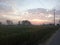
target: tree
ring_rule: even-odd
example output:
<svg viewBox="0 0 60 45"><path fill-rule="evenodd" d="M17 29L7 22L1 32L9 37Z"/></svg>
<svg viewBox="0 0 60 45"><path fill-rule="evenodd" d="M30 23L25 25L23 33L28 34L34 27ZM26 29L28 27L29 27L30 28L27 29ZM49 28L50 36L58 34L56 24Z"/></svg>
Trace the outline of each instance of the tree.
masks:
<svg viewBox="0 0 60 45"><path fill-rule="evenodd" d="M12 25L14 23L10 20L8 20L6 21L8 25Z"/></svg>
<svg viewBox="0 0 60 45"><path fill-rule="evenodd" d="M0 22L0 25L2 25L2 22Z"/></svg>
<svg viewBox="0 0 60 45"><path fill-rule="evenodd" d="M20 25L20 21L18 21L18 25Z"/></svg>
<svg viewBox="0 0 60 45"><path fill-rule="evenodd" d="M23 20L22 23L22 25L31 25L31 22L27 20Z"/></svg>
<svg viewBox="0 0 60 45"><path fill-rule="evenodd" d="M58 26L60 26L60 19L57 25Z"/></svg>
<svg viewBox="0 0 60 45"><path fill-rule="evenodd" d="M59 26L60 24L60 19L59 21Z"/></svg>

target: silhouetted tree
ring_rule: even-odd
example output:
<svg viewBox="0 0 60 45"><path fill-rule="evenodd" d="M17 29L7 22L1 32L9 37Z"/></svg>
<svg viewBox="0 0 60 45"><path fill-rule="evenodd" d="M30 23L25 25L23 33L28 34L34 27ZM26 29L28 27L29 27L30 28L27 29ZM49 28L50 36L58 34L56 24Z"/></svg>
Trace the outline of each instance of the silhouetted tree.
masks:
<svg viewBox="0 0 60 45"><path fill-rule="evenodd" d="M22 23L22 25L31 25L31 22L27 20L23 20Z"/></svg>
<svg viewBox="0 0 60 45"><path fill-rule="evenodd" d="M57 25L58 26L60 26L60 19Z"/></svg>
<svg viewBox="0 0 60 45"><path fill-rule="evenodd" d="M2 25L2 22L0 22L0 25Z"/></svg>
<svg viewBox="0 0 60 45"><path fill-rule="evenodd" d="M20 21L18 21L18 25L20 25Z"/></svg>
<svg viewBox="0 0 60 45"><path fill-rule="evenodd" d="M57 26L60 26L58 23Z"/></svg>
<svg viewBox="0 0 60 45"><path fill-rule="evenodd" d="M8 20L6 21L8 25L12 25L14 23L10 20Z"/></svg>
<svg viewBox="0 0 60 45"><path fill-rule="evenodd" d="M60 25L60 21L59 19L59 23Z"/></svg>

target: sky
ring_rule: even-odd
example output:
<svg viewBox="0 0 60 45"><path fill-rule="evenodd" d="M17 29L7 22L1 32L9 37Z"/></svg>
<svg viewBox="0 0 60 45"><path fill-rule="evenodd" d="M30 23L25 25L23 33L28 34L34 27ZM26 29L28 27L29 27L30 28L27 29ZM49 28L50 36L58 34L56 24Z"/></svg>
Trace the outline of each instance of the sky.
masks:
<svg viewBox="0 0 60 45"><path fill-rule="evenodd" d="M57 24L60 18L60 0L0 0L0 21L4 23L6 23L6 20L11 20L15 23L18 23L16 22L24 20L28 20L33 24L40 24L49 23L53 23L53 16L54 10L55 8L56 18L56 22Z"/></svg>

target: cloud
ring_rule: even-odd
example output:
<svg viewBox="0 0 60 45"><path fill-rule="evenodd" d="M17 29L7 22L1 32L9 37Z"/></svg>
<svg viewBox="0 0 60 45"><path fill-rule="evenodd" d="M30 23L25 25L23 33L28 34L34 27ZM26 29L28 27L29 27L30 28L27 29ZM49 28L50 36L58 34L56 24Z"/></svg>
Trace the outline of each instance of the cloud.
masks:
<svg viewBox="0 0 60 45"><path fill-rule="evenodd" d="M35 18L44 19L48 19L48 18L53 17L51 13L49 12L51 11L47 11L47 9L42 8L38 8L36 9L31 9L30 11L30 9L26 12L29 12L27 13L33 16L34 17L35 15ZM47 18L46 18L46 17L47 17Z"/></svg>
<svg viewBox="0 0 60 45"><path fill-rule="evenodd" d="M51 23L53 21L49 20L51 21L40 19L33 19L29 21L33 23L31 24L40 24Z"/></svg>
<svg viewBox="0 0 60 45"><path fill-rule="evenodd" d="M11 2L13 0L0 0L0 2Z"/></svg>
<svg viewBox="0 0 60 45"><path fill-rule="evenodd" d="M14 12L13 8L7 5L2 4L1 6L0 4L0 14L9 14L13 12Z"/></svg>
<svg viewBox="0 0 60 45"><path fill-rule="evenodd" d="M35 9L30 9L29 8L28 13L33 13L31 14L38 13L47 13L47 10L43 8L39 8Z"/></svg>
<svg viewBox="0 0 60 45"><path fill-rule="evenodd" d="M50 14L49 14L45 17L49 17L49 18L54 16Z"/></svg>
<svg viewBox="0 0 60 45"><path fill-rule="evenodd" d="M18 11L15 6L14 1L10 0L0 0L0 15L13 15L17 14Z"/></svg>
<svg viewBox="0 0 60 45"><path fill-rule="evenodd" d="M1 1L10 1L8 0L0 0Z"/></svg>
<svg viewBox="0 0 60 45"><path fill-rule="evenodd" d="M47 20L50 22L53 22L54 12L55 11L51 10L46 11L48 10L43 8L40 8L36 9L31 9L30 11L30 9L26 12L28 12L28 16L30 16L30 18L35 19L44 20L42 21ZM58 22L57 20L59 20L60 16L59 17L60 13L60 10L56 10L55 12L56 16L56 20ZM26 16L26 18L27 18L27 17ZM58 18L59 19L57 19L57 18Z"/></svg>
<svg viewBox="0 0 60 45"><path fill-rule="evenodd" d="M6 20L10 19L8 20L13 20L17 21L17 17L18 17L17 15L18 11L16 10L14 2L11 1L13 0L0 0L0 21L5 23L6 21ZM18 18L18 19L19 19L20 18Z"/></svg>
<svg viewBox="0 0 60 45"><path fill-rule="evenodd" d="M42 8L38 8L36 9L30 9L29 8L28 13L33 14L37 14L41 13L48 14L52 14L53 16L54 12L54 9L50 10L49 10ZM58 10L56 9L55 11L56 15L60 15L60 9Z"/></svg>
<svg viewBox="0 0 60 45"><path fill-rule="evenodd" d="M54 15L54 11L56 15L60 15L60 9L58 10L55 9L55 11L53 10L48 11L48 13Z"/></svg>
<svg viewBox="0 0 60 45"><path fill-rule="evenodd" d="M60 10L56 10L56 15L60 15Z"/></svg>
<svg viewBox="0 0 60 45"><path fill-rule="evenodd" d="M49 10L47 11L47 9L44 9L44 8L28 9L26 12L22 12L22 14L19 12L19 10L18 11L16 7L18 7L20 9L20 7L16 6L17 3L15 2L16 0L0 0L0 20L12 19L11 20L13 19L13 20L16 20L17 21L17 20L24 20L25 18L26 20L31 20L33 21L36 20L38 22L40 21L40 22L43 22L44 20L49 20L52 21L53 18L53 14L54 13L53 10ZM56 15L58 16L58 15L60 15L60 11L59 8L55 8L59 10L56 10ZM21 4L22 2L21 3L18 3L18 5L21 5L22 6ZM56 17L56 18L59 18L59 17ZM36 19L38 19L38 21ZM18 16L18 15L20 15ZM1 17L3 17L1 18ZM24 6L24 5L23 5ZM19 13L20 13L20 14ZM20 16L20 17L19 17Z"/></svg>

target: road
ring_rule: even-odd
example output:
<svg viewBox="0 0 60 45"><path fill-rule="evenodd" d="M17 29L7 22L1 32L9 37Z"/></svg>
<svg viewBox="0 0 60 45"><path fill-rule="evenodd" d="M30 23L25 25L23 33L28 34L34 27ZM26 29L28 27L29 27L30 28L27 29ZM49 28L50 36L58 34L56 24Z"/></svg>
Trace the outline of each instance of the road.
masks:
<svg viewBox="0 0 60 45"><path fill-rule="evenodd" d="M48 43L47 45L60 45L60 28L52 37Z"/></svg>

